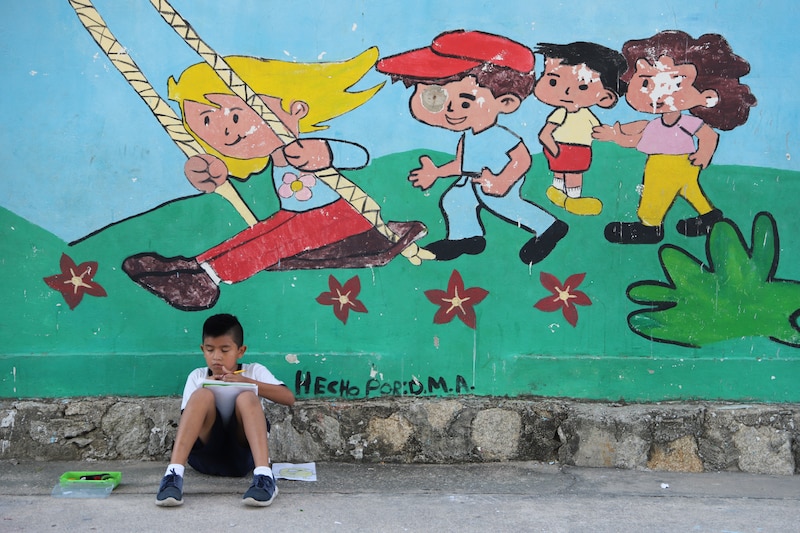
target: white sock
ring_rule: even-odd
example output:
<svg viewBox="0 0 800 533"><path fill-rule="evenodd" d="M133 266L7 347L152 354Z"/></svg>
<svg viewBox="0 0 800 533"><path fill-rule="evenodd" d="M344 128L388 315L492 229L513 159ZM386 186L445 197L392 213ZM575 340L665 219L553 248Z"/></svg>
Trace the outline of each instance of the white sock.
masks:
<svg viewBox="0 0 800 533"><path fill-rule="evenodd" d="M216 285L220 285L222 281L221 279L211 266L211 265L206 262L200 263L200 267L209 275Z"/></svg>
<svg viewBox="0 0 800 533"><path fill-rule="evenodd" d="M265 475L270 477L274 477L272 470L269 466L261 466L255 468L253 473L255 474L253 475Z"/></svg>
<svg viewBox="0 0 800 533"><path fill-rule="evenodd" d="M577 187L567 187L566 192L568 197L573 198L577 198L581 197L582 189L583 188L579 186Z"/></svg>
<svg viewBox="0 0 800 533"><path fill-rule="evenodd" d="M176 475L183 477L185 470L185 466L180 464L170 464L167 468L165 475L169 475L173 473L173 470Z"/></svg>
<svg viewBox="0 0 800 533"><path fill-rule="evenodd" d="M563 192L565 191L565 185L564 178L553 177L553 187Z"/></svg>

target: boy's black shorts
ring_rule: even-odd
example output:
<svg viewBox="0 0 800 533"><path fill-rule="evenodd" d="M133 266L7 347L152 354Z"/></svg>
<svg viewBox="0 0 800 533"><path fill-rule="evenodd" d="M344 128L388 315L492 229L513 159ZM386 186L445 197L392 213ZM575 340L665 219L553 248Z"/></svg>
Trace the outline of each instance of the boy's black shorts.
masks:
<svg viewBox="0 0 800 533"><path fill-rule="evenodd" d="M204 443L198 438L188 456L188 464L199 472L210 475L233 477L241 477L251 472L255 467L253 457L249 446L240 444L236 436L238 429L237 418L233 415L226 425L223 421L218 410L216 419L210 433L208 442ZM269 432L270 424L267 419L267 431Z"/></svg>

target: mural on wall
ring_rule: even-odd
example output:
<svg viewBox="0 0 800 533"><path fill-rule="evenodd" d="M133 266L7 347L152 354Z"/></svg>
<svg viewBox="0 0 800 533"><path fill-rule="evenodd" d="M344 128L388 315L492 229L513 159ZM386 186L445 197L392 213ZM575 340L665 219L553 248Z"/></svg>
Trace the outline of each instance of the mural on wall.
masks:
<svg viewBox="0 0 800 533"><path fill-rule="evenodd" d="M628 290L628 296L633 302L651 307L633 312L627 317L632 331L652 340L686 346L700 346L740 336L759 335L789 346L800 347L800 310L797 306L800 299L800 282L775 278L780 250L778 234L775 221L769 213L758 213L752 225L752 235L749 247L738 227L731 220L724 220L714 225L706 244L707 265L675 245L663 245L659 251L660 262L668 283L646 280L633 283Z"/></svg>
<svg viewBox="0 0 800 533"><path fill-rule="evenodd" d="M274 269L374 266L384 264L401 252L418 263L428 256L412 243L427 232L421 222L384 224L378 204L331 166L336 161L359 160L358 168L366 165L368 157L365 147L327 139L299 139L300 134L325 129L324 123L365 103L381 86L355 93L347 92L375 63L377 50L373 48L344 63L304 64L244 57L222 57L212 50L166 1L153 3L164 18L207 62L188 67L177 80L169 78L169 97L180 104L183 126L204 152L191 155L184 168L188 181L201 192L219 192L240 210L250 227L230 239L194 257L165 257L155 252L138 253L127 258L121 266L131 279L179 310L196 311L213 307L219 298L219 283L238 283L263 270ZM271 161L272 178L280 201L280 211L258 222L232 187L229 178L245 179L264 170ZM82 21L111 59L121 47L90 2L71 1ZM115 59L122 73L136 69L132 61ZM151 86L146 97L153 97Z"/></svg>
<svg viewBox="0 0 800 533"><path fill-rule="evenodd" d="M589 109L594 106L613 108L628 85L619 78L627 68L625 58L618 52L595 43L576 42L565 45L540 43L536 51L544 56L544 71L536 84L534 94L541 102L556 108L549 116L539 136L550 169L553 173L553 184L546 189L546 195L551 202L573 214L584 215L598 215L602 210L602 201L596 198L583 195L583 175L590 169L592 154L591 150L593 128L600 126L600 121Z"/></svg>
<svg viewBox="0 0 800 533"><path fill-rule="evenodd" d="M612 222L606 226L605 235L609 242L628 244L647 244L660 242L664 237L663 220L677 196L681 196L698 212L698 216L678 221L676 228L682 235L693 237L709 234L714 224L722 218L722 212L711 204L700 184L700 171L710 165L720 136L712 128L730 130L745 123L756 100L747 86L738 81L750 71L748 63L734 54L723 36L712 34L705 34L696 39L681 31L663 31L647 39L625 42L622 50L629 67L621 79L629 84L625 99L635 111L659 115L655 120L601 126L597 127L596 138L636 149L648 155L643 178L642 193L637 212L640 222Z"/></svg>
<svg viewBox="0 0 800 533"><path fill-rule="evenodd" d="M541 283L551 294L539 300L534 307L542 311L551 312L561 310L564 317L571 326L576 327L578 320L578 309L574 306L578 305L585 306L591 305L591 300L583 291L575 290L585 278L585 273L575 274L568 276L563 284L554 276L543 271L540 275Z"/></svg>
<svg viewBox="0 0 800 533"><path fill-rule="evenodd" d="M105 289L92 279L97 271L98 265L96 261L90 261L77 265L65 252L61 257L60 265L61 273L45 277L44 281L47 285L61 294L70 309L74 309L81 301L84 295L89 295L99 297L107 296Z"/></svg>
<svg viewBox="0 0 800 533"><path fill-rule="evenodd" d="M545 259L569 230L568 225L520 195L525 175L531 166L531 155L523 140L516 134L497 124L499 115L514 113L532 90L534 82L534 54L529 48L504 37L477 31L458 30L439 34L429 46L382 59L376 69L414 88L409 105L413 117L424 124L463 133L455 150L456 158L438 167L428 155L420 158L420 167L410 171L408 180L416 187L427 191L439 178L457 177L441 198L441 207L447 226L447 236L426 246L441 262L455 259L464 254L475 255L482 253L487 245L480 215L485 210L534 234L518 252L524 264L535 264Z"/></svg>
<svg viewBox="0 0 800 533"><path fill-rule="evenodd" d="M329 278L329 290L320 294L316 299L320 304L332 306L334 314L343 324L346 324L350 311L364 313L368 312L367 308L361 301L357 299L361 289L360 278L357 276L351 277L343 286L332 274Z"/></svg>
<svg viewBox="0 0 800 533"><path fill-rule="evenodd" d="M773 97L750 48L716 33L725 23L706 28L694 17L690 28L640 38L639 24L608 30L608 37L587 22L570 29L523 27L490 16L412 26L401 36L349 25L347 46L338 46L334 21L318 19L301 47L278 28L267 42L243 42L223 31L216 6L203 10L177 0L134 7L136 32L118 15L126 9L87 0L65 0L75 56L101 61L108 76L78 79L78 91L106 91L113 104L88 107L73 118L82 127L131 116L139 127L119 127L113 136L87 134L85 159L58 170L92 176L94 188L112 182L120 170L136 177L129 181L184 188L148 205L140 203L145 186L128 190L118 181L103 194L111 201L121 195L132 205L122 214L68 237L39 236L41 222L15 212L19 201L2 212L10 238L4 240L2 269L14 264L21 275L2 277L21 312L2 319L34 341L30 347L7 343L0 397L41 392L46 384L31 369L56 373L60 364L42 354L74 350L90 358L99 375L127 360L147 376L128 384L123 376L111 378L110 390L142 395L170 389L169 356L149 359L146 366L138 358L151 353L168 353L190 366L196 363L184 353L205 311L237 313L264 345L262 355L296 394L347 398L402 395L534 394L639 400L697 397L800 399L789 383L800 366L734 390L715 388L709 374L723 360L800 362L800 243L793 228L800 173L788 155L780 165L748 158L755 147L744 149L768 128L756 111L776 112ZM98 169L94 157L120 142L127 149L155 152L157 180L148 180L148 171L111 165ZM169 43L139 60L139 24ZM86 193L86 204L66 208L75 224L100 210ZM251 4L223 16L250 25ZM160 332L166 343L142 340L136 328ZM800 107L785 101L776 108L794 117ZM98 394L102 389L65 389L67 394ZM151 85L144 72L156 71L160 80ZM295 55L291 50L318 47L318 52Z"/></svg>
<svg viewBox="0 0 800 533"><path fill-rule="evenodd" d="M446 291L438 289L431 289L425 292L425 296L433 303L439 307L434 316L433 322L437 324L445 324L457 317L466 325L472 329L476 329L477 315L474 307L481 302L488 295L488 291L479 287L472 287L466 288L460 273L455 269L450 277Z"/></svg>

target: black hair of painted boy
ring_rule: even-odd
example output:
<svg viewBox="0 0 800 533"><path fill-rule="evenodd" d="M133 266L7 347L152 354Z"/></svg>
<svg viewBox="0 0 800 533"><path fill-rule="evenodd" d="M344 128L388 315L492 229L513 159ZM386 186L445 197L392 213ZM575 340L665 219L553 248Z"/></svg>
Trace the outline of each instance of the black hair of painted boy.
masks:
<svg viewBox="0 0 800 533"><path fill-rule="evenodd" d="M567 44L538 43L535 52L541 54L546 58L562 60L562 64L571 66L583 64L588 68L600 75L602 86L620 96L624 95L627 89L627 83L619 79L628 68L626 59L620 52L595 43L579 41Z"/></svg>

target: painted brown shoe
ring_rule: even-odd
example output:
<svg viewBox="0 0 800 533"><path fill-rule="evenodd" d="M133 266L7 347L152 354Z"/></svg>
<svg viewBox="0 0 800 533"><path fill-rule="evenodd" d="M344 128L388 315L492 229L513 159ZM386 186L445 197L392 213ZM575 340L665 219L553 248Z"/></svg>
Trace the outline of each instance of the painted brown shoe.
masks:
<svg viewBox="0 0 800 533"><path fill-rule="evenodd" d="M188 258L181 256L167 258L152 252L145 252L130 256L123 261L122 268L134 281L138 277L145 274L160 273L164 273L176 271L195 272L203 270L194 258Z"/></svg>
<svg viewBox="0 0 800 533"><path fill-rule="evenodd" d="M166 258L154 253L142 253L127 258L123 263L122 268L134 282L162 299L171 306L186 311L196 311L208 309L215 305L220 295L219 287L203 269L195 259L180 256L171 258Z"/></svg>
<svg viewBox="0 0 800 533"><path fill-rule="evenodd" d="M186 311L198 311L208 309L215 305L220 295L219 287L206 272L201 269L199 272L174 271L165 273L144 274L134 279L136 283L162 299L172 307Z"/></svg>

